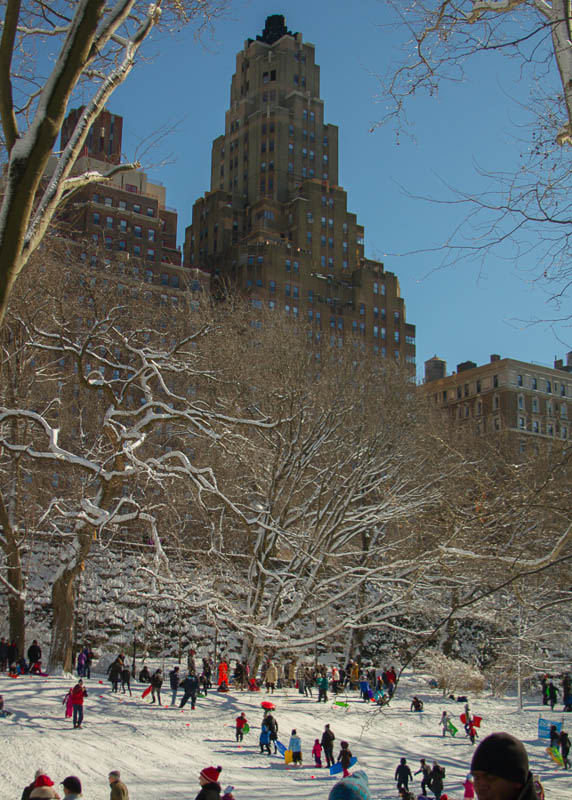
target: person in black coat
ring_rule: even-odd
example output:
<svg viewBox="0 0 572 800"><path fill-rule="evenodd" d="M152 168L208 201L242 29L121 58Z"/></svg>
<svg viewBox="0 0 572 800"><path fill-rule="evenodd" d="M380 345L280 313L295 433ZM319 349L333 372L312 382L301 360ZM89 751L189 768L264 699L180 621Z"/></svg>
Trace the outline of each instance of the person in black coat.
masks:
<svg viewBox="0 0 572 800"><path fill-rule="evenodd" d="M145 664L141 670L139 674L139 678L138 679L140 683L150 683L151 681L151 676L147 666Z"/></svg>
<svg viewBox="0 0 572 800"><path fill-rule="evenodd" d="M160 691L163 683L162 670L158 668L153 674L150 681L152 689L152 698L151 702L155 703L157 698L160 706L161 702L161 696Z"/></svg>
<svg viewBox="0 0 572 800"><path fill-rule="evenodd" d="M184 692L183 696L179 705L179 708L183 708L189 699L191 699L191 709L195 709L197 695L199 688L199 682L198 678L194 672L190 672L184 680L180 684L180 685Z"/></svg>
<svg viewBox="0 0 572 800"><path fill-rule="evenodd" d="M203 769L199 776L199 781L202 788L194 800L220 800L221 794L221 786L218 780L219 775L222 770L221 766L215 767L210 766Z"/></svg>
<svg viewBox="0 0 572 800"><path fill-rule="evenodd" d="M176 706L177 692L179 687L180 679L180 675L179 666L175 666L169 674L169 679L172 696L171 706Z"/></svg>
<svg viewBox="0 0 572 800"><path fill-rule="evenodd" d="M130 686L131 674L130 668L124 664L121 670L121 679L122 693L126 693L126 687L128 690L131 697L132 693Z"/></svg>
<svg viewBox="0 0 572 800"><path fill-rule="evenodd" d="M112 684L112 692L117 692L123 666L123 663L118 656L111 664L110 664L107 671L107 675Z"/></svg>
<svg viewBox="0 0 572 800"><path fill-rule="evenodd" d="M522 742L504 731L490 735L481 741L474 753L470 769L474 779L474 788L478 800L539 800L535 785L535 781L529 767L528 755Z"/></svg>
<svg viewBox="0 0 572 800"><path fill-rule="evenodd" d="M412 774L405 757L400 758L400 763L396 768L394 780L396 780L397 784L397 788L398 792L403 787L407 792L409 780L412 780Z"/></svg>
<svg viewBox="0 0 572 800"><path fill-rule="evenodd" d="M333 753L333 745L335 738L334 732L330 730L329 724L326 724L321 739L321 745L324 751L324 755L326 759L326 766L329 767L335 764Z"/></svg>
<svg viewBox="0 0 572 800"><path fill-rule="evenodd" d="M7 667L8 659L8 642L2 637L0 640L0 671L6 671Z"/></svg>
<svg viewBox="0 0 572 800"><path fill-rule="evenodd" d="M33 665L41 661L42 656L42 652L37 640L34 639L27 652L29 667L31 669Z"/></svg>

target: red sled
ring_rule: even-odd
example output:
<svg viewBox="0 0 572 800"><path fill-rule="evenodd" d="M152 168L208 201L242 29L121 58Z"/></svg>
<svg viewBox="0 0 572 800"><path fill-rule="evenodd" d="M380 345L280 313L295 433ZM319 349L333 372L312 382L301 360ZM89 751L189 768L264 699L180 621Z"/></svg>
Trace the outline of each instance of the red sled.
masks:
<svg viewBox="0 0 572 800"><path fill-rule="evenodd" d="M470 721L474 727L479 728L482 720L482 717L477 716L473 716ZM463 725L467 725L467 715L463 713L463 714L460 715L460 720Z"/></svg>
<svg viewBox="0 0 572 800"><path fill-rule="evenodd" d="M142 698L146 698L151 692L152 690L152 686L148 686L142 693Z"/></svg>
<svg viewBox="0 0 572 800"><path fill-rule="evenodd" d="M275 704L269 701L264 701L261 703L261 707L266 710L275 710Z"/></svg>

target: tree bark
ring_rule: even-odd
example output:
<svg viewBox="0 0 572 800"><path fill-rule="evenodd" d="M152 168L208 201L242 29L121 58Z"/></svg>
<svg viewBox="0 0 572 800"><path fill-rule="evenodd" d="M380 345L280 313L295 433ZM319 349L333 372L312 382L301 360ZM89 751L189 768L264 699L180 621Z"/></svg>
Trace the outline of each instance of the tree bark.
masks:
<svg viewBox="0 0 572 800"><path fill-rule="evenodd" d="M11 592L8 599L9 613L9 632L10 640L16 644L19 654L24 653L25 643L25 605L24 594L25 588L19 549L15 543L13 547L9 541L6 550L8 573L8 579L17 594Z"/></svg>
<svg viewBox="0 0 572 800"><path fill-rule="evenodd" d="M70 673L73 669L74 626L76 605L76 581L83 567L83 563L90 551L92 538L91 532L85 531L77 534L79 545L77 553L73 561L54 582L52 589L52 606L53 620L49 664L49 672L56 673L62 671Z"/></svg>

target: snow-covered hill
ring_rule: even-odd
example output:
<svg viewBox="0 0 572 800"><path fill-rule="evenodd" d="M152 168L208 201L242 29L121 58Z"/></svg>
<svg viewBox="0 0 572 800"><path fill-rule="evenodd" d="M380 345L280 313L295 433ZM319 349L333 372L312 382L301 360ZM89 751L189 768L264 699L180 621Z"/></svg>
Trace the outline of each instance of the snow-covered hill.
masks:
<svg viewBox="0 0 572 800"><path fill-rule="evenodd" d="M330 723L338 742L345 738L369 777L373 797L388 800L397 798L393 776L399 757L406 756L413 772L419 767L419 758L436 759L446 767L445 791L452 800L463 798L461 784L469 769L472 747L461 729L455 738L442 739L438 719L445 708L458 717L464 705L440 697L439 691L428 688L424 678L410 674L401 681L397 696L388 710L381 711L360 701L356 693L348 694L349 710L308 698L292 690L278 690L274 696L280 739L287 743L292 728L296 728L302 739L304 760L303 768L286 767L279 756L259 755L258 730L262 715L260 704L267 696L263 693L232 692L228 694L213 693L198 702L196 710L165 707L170 701L170 691L165 689L161 708L141 699L141 688L138 684L132 696L110 693L109 683L100 683L97 676L87 682L89 696L86 702L84 728L73 731L70 720L65 720L62 699L72 682L61 678L0 678L0 690L13 717L0 720L0 795L6 799L18 800L24 786L32 780L36 769L42 767L56 783L72 773L82 778L85 800L109 800L107 775L110 769L119 768L134 800L191 800L199 792L198 773L206 765L222 765L221 784L234 784L236 800L326 800L334 779L311 763L310 751L315 738L321 736L325 723ZM532 698L519 713L513 698L496 699L487 695L470 698L472 712L483 716L481 736L497 730L507 730L523 739L528 750L533 771L541 776L548 800L564 800L572 795L572 773L558 769L545 754L546 741L537 739L538 715L567 722L568 714L552 713ZM244 709L252 728L242 745L235 743L234 719ZM426 703L423 714L409 712L412 694L416 694Z"/></svg>

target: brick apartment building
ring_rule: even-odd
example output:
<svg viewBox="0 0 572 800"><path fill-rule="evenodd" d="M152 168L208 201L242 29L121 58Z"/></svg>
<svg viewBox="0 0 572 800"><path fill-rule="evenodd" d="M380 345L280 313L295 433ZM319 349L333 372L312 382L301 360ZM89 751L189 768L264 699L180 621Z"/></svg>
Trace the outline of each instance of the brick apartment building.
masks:
<svg viewBox="0 0 572 800"><path fill-rule="evenodd" d="M88 266L110 273L139 295L136 286L145 284L142 298L177 307L181 296L181 289L198 286L202 279L197 273L181 266L181 252L176 243L178 216L176 210L167 206L165 186L150 181L142 168L118 173L105 182L92 184L80 190L59 216L60 232L80 244L82 259L89 262ZM84 150L74 169L76 173L96 169L105 173L110 166L121 164L123 123L122 117L105 110L97 118L89 132ZM70 111L62 127L61 144L62 150L72 133L82 108Z"/></svg>
<svg viewBox="0 0 572 800"><path fill-rule="evenodd" d="M237 288L248 296L253 307L278 308L310 325L315 340L341 346L349 339L383 357L397 359L415 371L415 326L408 323L397 277L379 262L364 258L364 229L347 207L347 194L338 183L338 127L325 123L314 46L302 41L302 34L289 32L281 15L268 16L263 34L245 42L243 50L238 53L230 93L230 107L226 112L225 133L212 142L211 189L194 203L192 223L186 230L183 264L211 271L214 292Z"/></svg>
<svg viewBox="0 0 572 800"><path fill-rule="evenodd" d="M572 352L569 352L565 363L561 360L555 360L554 368L513 359L492 355L489 363L479 366L470 361L459 364L455 373L446 375L446 362L436 356L425 362L425 382L418 390L427 397L433 405L446 411L453 421L473 425L477 433L483 434L504 431L519 436L521 450L525 449L527 440L538 438L569 441L572 416Z"/></svg>

